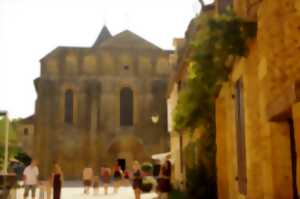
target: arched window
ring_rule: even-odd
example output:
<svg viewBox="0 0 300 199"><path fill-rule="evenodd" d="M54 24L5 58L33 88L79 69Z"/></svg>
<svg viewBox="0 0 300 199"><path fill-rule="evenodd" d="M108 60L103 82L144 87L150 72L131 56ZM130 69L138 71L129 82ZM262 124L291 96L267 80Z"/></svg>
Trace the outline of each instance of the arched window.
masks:
<svg viewBox="0 0 300 199"><path fill-rule="evenodd" d="M73 123L73 106L74 102L73 97L73 91L69 89L65 93L65 122L71 124Z"/></svg>
<svg viewBox="0 0 300 199"><path fill-rule="evenodd" d="M131 89L129 88L122 88L120 94L120 125L123 126L132 126L133 124L133 93Z"/></svg>

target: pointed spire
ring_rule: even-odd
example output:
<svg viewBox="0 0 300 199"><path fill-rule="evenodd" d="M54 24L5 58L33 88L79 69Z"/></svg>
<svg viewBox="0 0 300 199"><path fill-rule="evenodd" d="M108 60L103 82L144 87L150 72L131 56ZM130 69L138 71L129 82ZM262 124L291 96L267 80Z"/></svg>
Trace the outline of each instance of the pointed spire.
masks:
<svg viewBox="0 0 300 199"><path fill-rule="evenodd" d="M104 25L97 39L94 44L94 46L96 46L100 44L107 39L112 37L112 36L107 27Z"/></svg>

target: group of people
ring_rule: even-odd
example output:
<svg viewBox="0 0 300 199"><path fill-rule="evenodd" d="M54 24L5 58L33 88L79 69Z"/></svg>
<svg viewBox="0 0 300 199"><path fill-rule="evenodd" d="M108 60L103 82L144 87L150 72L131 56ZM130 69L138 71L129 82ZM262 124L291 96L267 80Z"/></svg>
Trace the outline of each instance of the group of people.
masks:
<svg viewBox="0 0 300 199"><path fill-rule="evenodd" d="M36 160L32 160L30 165L25 168L23 172L24 190L24 199L28 198L30 191L31 193L31 197L32 199L36 199L36 191L39 186L39 198L44 199L47 195L47 199L51 199L50 198L52 194L52 188L53 190L53 199L60 199L61 191L62 186L64 181L62 169L58 163L54 163L53 166L51 174L47 180L45 180L39 181L39 170L37 166L37 162Z"/></svg>
<svg viewBox="0 0 300 199"><path fill-rule="evenodd" d="M93 187L94 189L94 194L98 194L99 193L100 181L102 182L104 190L104 194L107 195L108 193L108 189L109 185L113 180L114 193L117 193L121 184L123 180L129 180L129 175L127 171L123 172L119 165L115 165L112 169L108 167L105 165L100 168L100 170L99 175L94 175L94 172L92 168L88 166L87 167L83 169L82 177L84 188L84 194L89 194L90 192L90 188Z"/></svg>
<svg viewBox="0 0 300 199"><path fill-rule="evenodd" d="M169 160L167 160L161 165L159 175L157 179L158 183L157 182L158 186L155 189L158 195L158 199L166 199L168 198L168 194L171 190L171 181L170 183L171 177L171 164ZM140 199L141 197L142 188L143 176L139 162L135 161L133 165L132 182L132 186L134 191L135 197L135 199Z"/></svg>
<svg viewBox="0 0 300 199"><path fill-rule="evenodd" d="M143 173L141 167L138 161L134 161L131 174L128 170L123 171L117 163L112 169L107 166L103 166L99 169L99 173L95 172L90 166L85 167L82 173L82 177L84 188L84 194L89 194L92 186L94 189L94 193L96 196L99 192L100 185L100 181L102 182L104 190L104 194L107 195L109 185L112 181L114 193L117 193L123 181L128 183L131 181L135 197L135 199L140 199L142 191ZM58 163L54 163L53 168L51 174L48 179L43 181L39 181L39 171L36 160L32 160L31 164L25 168L23 173L24 187L24 199L28 198L30 191L32 199L36 199L36 190L39 186L39 199L43 199L45 198L50 199L52 194L54 199L60 199L62 185L63 187L64 178L62 170ZM170 191L171 187L170 181L171 173L171 165L170 161L165 161L165 163L161 166L160 173L157 179L159 185L154 189L158 194L158 199L165 199L169 196L166 194Z"/></svg>

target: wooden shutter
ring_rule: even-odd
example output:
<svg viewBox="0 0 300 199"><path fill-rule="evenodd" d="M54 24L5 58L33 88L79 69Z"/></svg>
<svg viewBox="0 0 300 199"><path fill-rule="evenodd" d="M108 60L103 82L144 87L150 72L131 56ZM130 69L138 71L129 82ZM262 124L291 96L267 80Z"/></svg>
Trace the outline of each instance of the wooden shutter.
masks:
<svg viewBox="0 0 300 199"><path fill-rule="evenodd" d="M237 179L238 181L239 189L240 193L246 195L247 191L247 186L246 165L246 152L245 131L245 121L244 110L243 83L241 79L236 82L235 88L236 92L235 98L236 108L236 117L235 115L236 121L236 133L237 153L238 177Z"/></svg>
<svg viewBox="0 0 300 199"><path fill-rule="evenodd" d="M179 139L180 154L180 171L182 174L184 170L183 166L184 167L183 152L183 136L181 133L179 136L180 141ZM182 133L184 132L179 132Z"/></svg>

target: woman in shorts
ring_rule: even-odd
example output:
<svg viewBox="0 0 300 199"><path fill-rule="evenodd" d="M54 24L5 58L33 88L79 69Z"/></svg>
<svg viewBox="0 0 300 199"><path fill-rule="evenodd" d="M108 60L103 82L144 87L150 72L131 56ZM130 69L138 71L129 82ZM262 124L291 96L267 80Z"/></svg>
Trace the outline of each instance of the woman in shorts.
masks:
<svg viewBox="0 0 300 199"><path fill-rule="evenodd" d="M140 199L141 197L141 188L142 180L142 176L140 168L140 165L138 161L135 161L133 164L132 182L132 186L134 191L135 197L135 199Z"/></svg>

